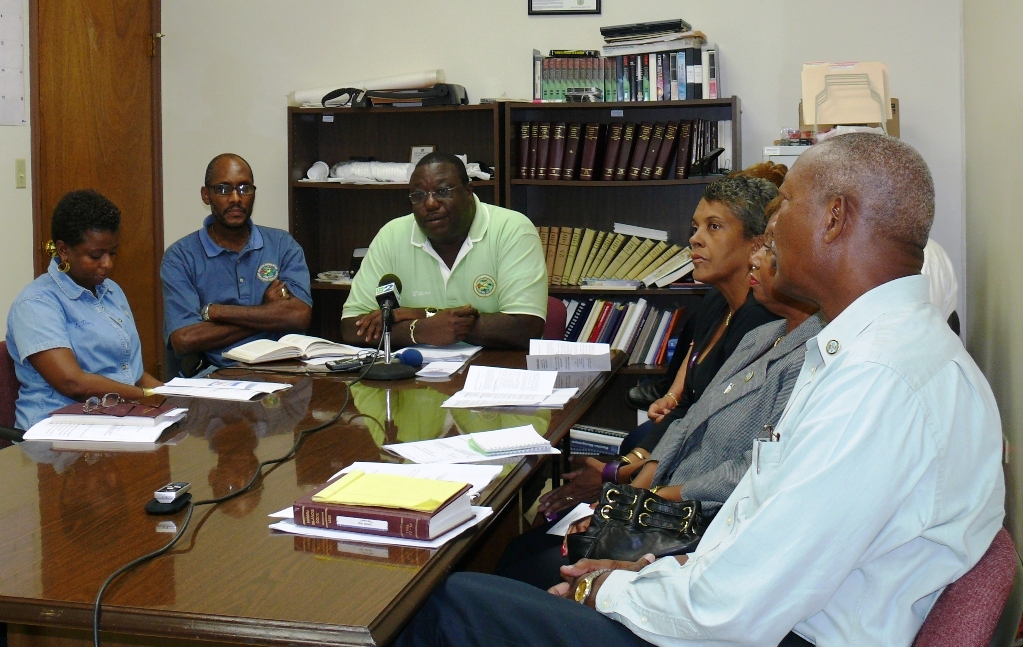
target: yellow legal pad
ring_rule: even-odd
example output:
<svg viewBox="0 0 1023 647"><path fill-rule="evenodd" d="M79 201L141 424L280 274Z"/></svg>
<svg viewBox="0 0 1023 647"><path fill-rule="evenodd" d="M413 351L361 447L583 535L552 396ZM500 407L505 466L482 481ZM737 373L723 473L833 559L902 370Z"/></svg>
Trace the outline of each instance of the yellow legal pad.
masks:
<svg viewBox="0 0 1023 647"><path fill-rule="evenodd" d="M312 497L313 502L347 505L398 508L430 513L435 511L454 495L466 487L467 483L462 483L375 473L367 473L356 470L349 473L324 488Z"/></svg>

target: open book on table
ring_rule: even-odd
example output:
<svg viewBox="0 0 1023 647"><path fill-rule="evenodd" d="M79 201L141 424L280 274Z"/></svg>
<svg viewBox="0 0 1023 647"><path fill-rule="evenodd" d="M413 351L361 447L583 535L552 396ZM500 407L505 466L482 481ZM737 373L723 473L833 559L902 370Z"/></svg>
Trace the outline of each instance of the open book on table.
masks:
<svg viewBox="0 0 1023 647"><path fill-rule="evenodd" d="M249 363L258 363L298 358L309 359L320 357L346 357L357 356L363 349L311 336L296 334L288 334L281 337L279 341L265 340L257 340L241 345L222 354L227 359Z"/></svg>

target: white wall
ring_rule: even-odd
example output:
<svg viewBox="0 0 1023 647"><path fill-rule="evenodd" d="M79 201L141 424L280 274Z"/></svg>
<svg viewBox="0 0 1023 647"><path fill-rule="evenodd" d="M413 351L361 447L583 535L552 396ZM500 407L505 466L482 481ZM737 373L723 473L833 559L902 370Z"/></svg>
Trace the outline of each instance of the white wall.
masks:
<svg viewBox="0 0 1023 647"><path fill-rule="evenodd" d="M882 60L890 67L892 94L901 100L902 138L918 148L933 169L939 208L932 234L948 251L963 277L963 148L961 0L905 0L901 2L817 0L670 2L666 0L603 0L602 16L528 17L526 0L289 0L171 0L163 3L163 55L165 240L168 245L198 226L205 211L197 193L207 161L217 153L233 150L251 162L260 194L254 216L264 224L287 228L286 95L290 91L438 67L445 69L449 81L465 85L472 101L489 96L530 97L532 48L600 48L599 26L682 16L721 46L724 90L742 99L744 165L759 161L762 147L774 141L781 127L796 127L802 61Z"/></svg>
<svg viewBox="0 0 1023 647"><path fill-rule="evenodd" d="M0 232L0 257L3 261L3 279L0 283L0 336L6 335L6 314L15 297L33 278L33 235L31 177L31 139L30 126L0 126ZM29 184L26 189L15 189L15 161L24 157ZM25 78L29 78L28 57L28 0L23 0L26 51L25 56Z"/></svg>
<svg viewBox="0 0 1023 647"><path fill-rule="evenodd" d="M1023 345L1023 340L1018 332L1023 321L1023 277L1014 269L1018 264L1019 241L1023 238L1023 191L1018 173L1023 166L1023 129L1019 117L1023 94L1017 71L1023 66L1023 46L1018 37L1018 26L1023 18L1023 5L1013 0L972 0L964 4L966 148L967 242L969 279L967 285L972 322L966 345L984 372L999 402L1004 432L1010 441L1010 463L1007 469L1007 512L1017 546L1023 547Z"/></svg>

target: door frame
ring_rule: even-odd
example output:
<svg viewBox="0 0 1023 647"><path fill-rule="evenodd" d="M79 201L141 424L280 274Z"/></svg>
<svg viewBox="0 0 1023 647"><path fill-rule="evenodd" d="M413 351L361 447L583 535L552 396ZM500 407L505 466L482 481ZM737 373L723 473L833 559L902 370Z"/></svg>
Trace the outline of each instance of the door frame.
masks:
<svg viewBox="0 0 1023 647"><path fill-rule="evenodd" d="M41 122L41 106L39 88L39 0L29 0L30 129L31 133L32 210L33 218L33 255L34 277L46 272L49 262L44 247L49 239L49 223L51 214L42 213L41 153L41 136L39 126ZM161 286L159 273L164 247L162 142L161 23L161 0L149 0L151 15L150 31L153 45L151 62L152 144L152 207L154 251L151 270L155 278L154 285ZM164 347L162 332L163 313L162 298L158 295L154 295L156 331L140 331L140 336L157 334L157 350ZM146 367L158 377L162 374L163 355L157 352L157 367Z"/></svg>

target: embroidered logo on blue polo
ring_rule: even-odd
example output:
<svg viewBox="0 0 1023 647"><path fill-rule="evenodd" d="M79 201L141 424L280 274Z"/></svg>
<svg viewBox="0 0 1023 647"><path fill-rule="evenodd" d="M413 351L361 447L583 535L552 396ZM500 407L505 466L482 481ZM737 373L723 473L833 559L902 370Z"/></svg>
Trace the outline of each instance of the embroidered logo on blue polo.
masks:
<svg viewBox="0 0 1023 647"><path fill-rule="evenodd" d="M489 297L496 291L496 280L490 276L485 274L479 276L474 280L473 287L475 294L480 297Z"/></svg>
<svg viewBox="0 0 1023 647"><path fill-rule="evenodd" d="M256 273L257 277L262 281L269 283L274 281L279 276L279 270L278 266L272 263L265 263L260 265Z"/></svg>

